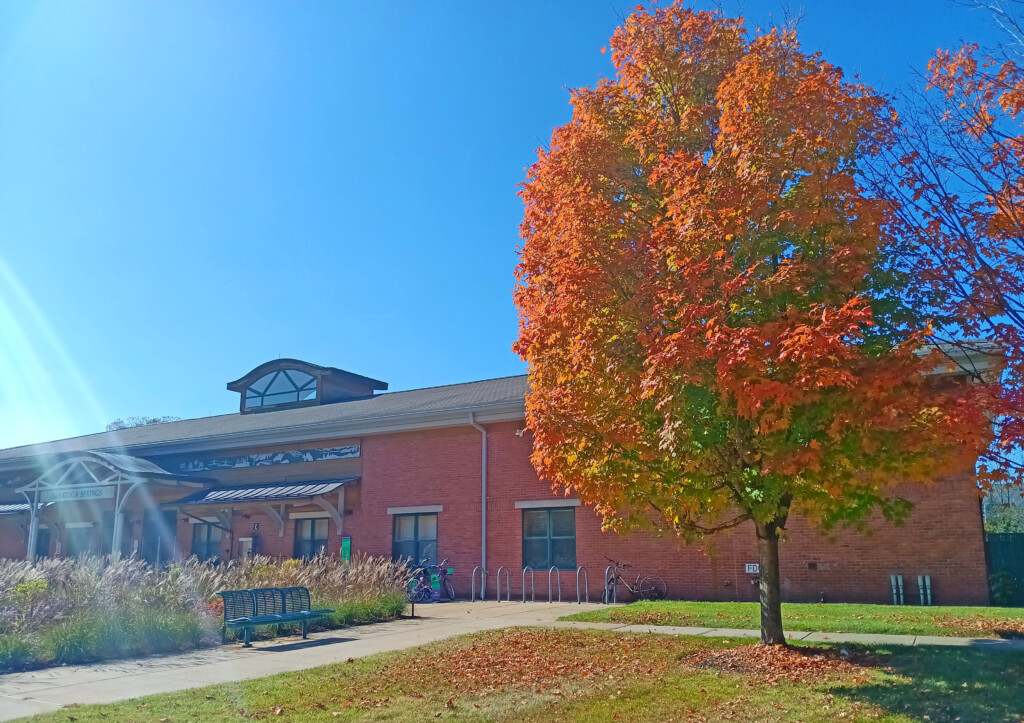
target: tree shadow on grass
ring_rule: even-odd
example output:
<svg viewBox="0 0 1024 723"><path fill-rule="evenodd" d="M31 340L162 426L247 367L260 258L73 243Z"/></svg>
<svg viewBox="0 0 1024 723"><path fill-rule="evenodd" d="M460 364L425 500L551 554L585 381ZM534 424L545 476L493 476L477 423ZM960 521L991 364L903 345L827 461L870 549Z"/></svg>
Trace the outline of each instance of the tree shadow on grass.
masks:
<svg viewBox="0 0 1024 723"><path fill-rule="evenodd" d="M1024 720L1024 652L970 647L964 648L936 646L908 648L893 647L883 651L892 654L885 665L891 669L882 677L857 685L838 685L829 687L828 692L846 699L876 705L890 712L918 720L993 723Z"/></svg>

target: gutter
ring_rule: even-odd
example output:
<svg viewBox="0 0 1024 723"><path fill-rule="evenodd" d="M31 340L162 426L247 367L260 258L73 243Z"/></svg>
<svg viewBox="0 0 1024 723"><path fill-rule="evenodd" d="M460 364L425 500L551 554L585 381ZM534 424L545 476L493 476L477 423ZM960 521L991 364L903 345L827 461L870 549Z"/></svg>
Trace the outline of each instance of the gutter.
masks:
<svg viewBox="0 0 1024 723"><path fill-rule="evenodd" d="M481 515L481 566L486 580L487 560L486 552L487 532L487 444L488 438L486 428L477 423L475 413L470 411L468 424L481 433L481 498L482 502ZM481 595L483 595L483 586L481 586Z"/></svg>

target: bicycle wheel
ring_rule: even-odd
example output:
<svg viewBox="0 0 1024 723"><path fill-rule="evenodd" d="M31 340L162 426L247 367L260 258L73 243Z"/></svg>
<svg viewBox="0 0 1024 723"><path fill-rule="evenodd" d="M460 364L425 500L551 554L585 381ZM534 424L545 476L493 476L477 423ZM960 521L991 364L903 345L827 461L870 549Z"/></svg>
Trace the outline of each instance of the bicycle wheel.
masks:
<svg viewBox="0 0 1024 723"><path fill-rule="evenodd" d="M451 581L447 577L444 581L444 587L443 585L444 592L450 601L454 601L456 596L454 587Z"/></svg>
<svg viewBox="0 0 1024 723"><path fill-rule="evenodd" d="M667 595L667 586L663 579L655 575L648 575L641 579L637 587L636 592L637 597L642 600L659 600L664 599Z"/></svg>
<svg viewBox="0 0 1024 723"><path fill-rule="evenodd" d="M410 579L407 589L407 596L410 602L415 603L423 602L426 596L427 591L426 590L418 578Z"/></svg>

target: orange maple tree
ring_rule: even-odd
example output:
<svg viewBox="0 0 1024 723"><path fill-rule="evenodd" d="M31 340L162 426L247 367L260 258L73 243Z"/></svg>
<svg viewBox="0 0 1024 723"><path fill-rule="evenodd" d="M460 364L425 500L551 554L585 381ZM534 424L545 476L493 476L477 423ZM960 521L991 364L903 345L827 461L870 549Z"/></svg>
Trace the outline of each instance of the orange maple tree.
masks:
<svg viewBox="0 0 1024 723"><path fill-rule="evenodd" d="M867 195L858 183L857 163L889 142L895 118L884 100L815 54L804 53L791 27L749 34L741 20L689 9L679 2L664 8L637 7L610 40L615 77L572 92L573 120L557 129L520 189L525 209L516 295L521 331L514 348L529 364L528 423L534 435L533 464L556 490L575 493L603 516L607 530L646 523L689 539L752 522L759 549L762 642L782 645L778 544L792 510L824 525L856 521L878 508L894 520L906 513L908 504L887 494L893 482L931 480L960 455L976 454L986 444L983 386L937 383L934 360L921 353L928 327L900 298L900 277L877 262L888 242L885 204Z"/></svg>

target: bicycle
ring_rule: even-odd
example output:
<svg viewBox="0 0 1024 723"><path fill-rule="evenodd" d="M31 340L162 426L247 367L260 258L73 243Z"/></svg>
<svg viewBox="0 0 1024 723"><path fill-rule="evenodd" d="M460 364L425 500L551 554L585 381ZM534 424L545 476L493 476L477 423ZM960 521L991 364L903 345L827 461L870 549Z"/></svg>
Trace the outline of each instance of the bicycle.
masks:
<svg viewBox="0 0 1024 723"><path fill-rule="evenodd" d="M642 572L638 572L632 587L621 574L620 569L632 567L628 563L614 561L612 558L605 557L611 563L612 571L610 576L606 575L603 594L603 603L617 602L617 585L620 581L635 599L642 600L661 600L667 596L667 586L664 580L656 575L646 575Z"/></svg>
<svg viewBox="0 0 1024 723"><path fill-rule="evenodd" d="M444 558L439 564L429 566L427 558L420 561L421 566L414 570L408 584L407 596L411 602L437 601L441 599L442 594L452 601L456 600L454 587L449 577L455 570L447 567L448 559Z"/></svg>

